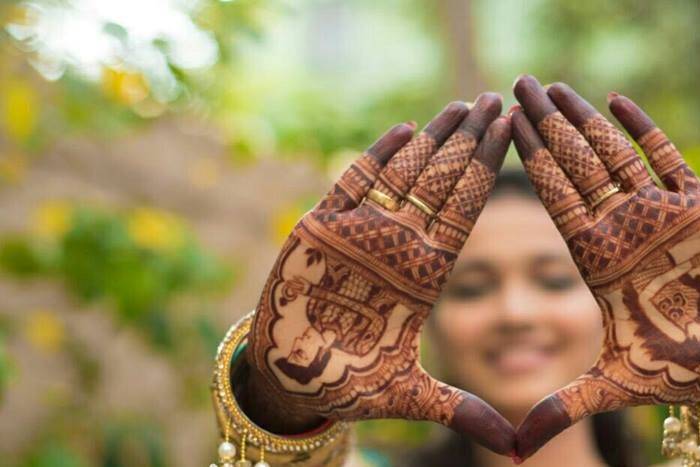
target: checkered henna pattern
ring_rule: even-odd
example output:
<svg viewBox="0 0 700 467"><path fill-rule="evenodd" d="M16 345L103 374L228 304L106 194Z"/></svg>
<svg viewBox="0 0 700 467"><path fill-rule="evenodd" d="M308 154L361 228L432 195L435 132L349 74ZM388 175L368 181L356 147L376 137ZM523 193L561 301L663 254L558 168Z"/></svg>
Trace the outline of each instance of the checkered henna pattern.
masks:
<svg viewBox="0 0 700 467"><path fill-rule="evenodd" d="M523 459L531 455L552 437L588 415L634 405L700 401L700 215L698 181L675 148L642 110L624 96L611 95L611 111L645 151L653 170L665 184L664 188L657 187L620 131L565 84L555 84L545 91L534 78L524 77L517 82L515 92L525 111L513 114L513 137L526 170L535 188L567 243L573 258L601 308L605 335L601 353L592 368L573 382L536 405L519 428L517 437L518 455ZM591 187L608 178L622 189L597 206L590 200Z"/></svg>
<svg viewBox="0 0 700 467"><path fill-rule="evenodd" d="M485 95L465 119L465 113L438 116L422 134L382 161L370 153L351 166L320 204L300 220L281 250L260 298L251 335L248 361L264 380L268 390L292 412L302 412L333 419L398 418L435 421L461 432L501 454L513 451L514 431L511 425L490 406L473 395L435 380L420 367L418 346L421 329L453 267L460 250L493 185L510 140L510 119L498 117L501 100ZM389 210L371 201L362 201L369 189L387 190L387 179L396 190L385 194L408 193L421 180L421 193L435 202L436 218L429 220L409 209ZM471 143L459 144L466 128L470 128ZM435 172L447 179L444 183L435 182Z"/></svg>

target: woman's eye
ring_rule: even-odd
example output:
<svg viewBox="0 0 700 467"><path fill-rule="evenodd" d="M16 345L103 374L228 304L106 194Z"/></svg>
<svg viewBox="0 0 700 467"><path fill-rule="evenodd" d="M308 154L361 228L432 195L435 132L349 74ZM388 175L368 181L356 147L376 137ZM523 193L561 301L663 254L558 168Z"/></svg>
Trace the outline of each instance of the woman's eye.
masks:
<svg viewBox="0 0 700 467"><path fill-rule="evenodd" d="M542 276L538 278L538 282L544 289L552 291L561 291L569 289L575 287L576 283L576 278L569 275L561 275L557 276Z"/></svg>
<svg viewBox="0 0 700 467"><path fill-rule="evenodd" d="M486 284L456 284L450 287L446 291L446 296L452 299L461 300L467 300L479 298L486 295L491 291L492 287Z"/></svg>

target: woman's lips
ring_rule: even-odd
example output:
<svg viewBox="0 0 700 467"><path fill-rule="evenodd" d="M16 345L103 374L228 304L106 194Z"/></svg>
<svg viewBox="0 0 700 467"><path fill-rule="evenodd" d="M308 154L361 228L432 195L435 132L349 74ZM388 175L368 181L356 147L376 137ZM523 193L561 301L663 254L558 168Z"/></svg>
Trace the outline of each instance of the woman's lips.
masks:
<svg viewBox="0 0 700 467"><path fill-rule="evenodd" d="M503 346L500 350L487 352L486 357L488 363L494 370L503 375L518 375L530 373L541 369L550 364L556 354L556 350L555 346L514 346Z"/></svg>

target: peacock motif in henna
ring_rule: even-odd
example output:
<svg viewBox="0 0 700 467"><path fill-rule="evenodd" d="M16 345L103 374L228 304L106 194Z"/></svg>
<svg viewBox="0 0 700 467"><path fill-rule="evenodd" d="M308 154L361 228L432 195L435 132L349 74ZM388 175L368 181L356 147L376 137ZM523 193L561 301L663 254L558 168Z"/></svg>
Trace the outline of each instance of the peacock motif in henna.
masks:
<svg viewBox="0 0 700 467"><path fill-rule="evenodd" d="M419 339L422 328L491 189L510 140L510 121L500 114L500 98L491 94L482 95L465 118L466 105L449 106L418 136L407 143L391 143L391 131L351 167L316 207L302 218L286 241L264 288L251 333L248 361L265 379L278 398L295 410L333 419L401 418L435 421L467 434L499 453L508 453L513 449L514 431L510 424L479 398L435 380L419 366ZM432 216L408 202L394 209L365 197L370 189L378 190L390 199L401 200L409 193L419 194L436 214Z"/></svg>
<svg viewBox="0 0 700 467"><path fill-rule="evenodd" d="M514 139L525 168L535 188L566 241L573 257L603 312L604 340L601 353L590 370L534 407L518 431L518 455L527 458L555 434L588 415L634 405L700 401L700 184L674 146L642 111L627 98L613 94L609 97L611 110L646 153L650 164L664 186L657 186L629 142L620 131L566 85L556 84L545 91L533 77L523 77L516 83L515 92L524 109L513 114Z"/></svg>

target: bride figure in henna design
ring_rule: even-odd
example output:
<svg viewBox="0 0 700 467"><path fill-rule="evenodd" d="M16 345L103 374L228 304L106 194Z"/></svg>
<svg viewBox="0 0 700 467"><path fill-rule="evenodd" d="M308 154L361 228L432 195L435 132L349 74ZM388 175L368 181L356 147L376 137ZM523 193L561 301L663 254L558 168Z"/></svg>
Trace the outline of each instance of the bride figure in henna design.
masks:
<svg viewBox="0 0 700 467"><path fill-rule="evenodd" d="M295 338L290 352L286 357L275 360L275 364L286 376L295 380L303 385L308 385L311 379L318 377L323 373L330 359L332 348L342 352L363 357L378 344L380 337L384 334L387 322L386 316L390 310L397 306L397 301L386 294L381 287L368 283L352 272L350 268L342 264L327 268L325 273L317 286L299 275L284 282L280 305L285 306L300 295L307 297L306 315L309 325L300 337ZM307 265L324 261L325 255L319 251L311 248L304 251L307 258ZM364 287L357 288L362 282Z"/></svg>
<svg viewBox="0 0 700 467"><path fill-rule="evenodd" d="M545 90L534 78L527 76L517 80L514 91L524 111L516 110L512 115L514 141L530 179L565 240L578 267L602 309L605 337L598 360L588 372L535 406L518 429L517 442L518 457L525 459L562 430L588 415L634 405L700 402L700 216L700 183L674 146L645 113L630 100L615 93L609 95L610 109L647 155L650 165L664 186L658 188L630 143L618 129L566 85L557 83Z"/></svg>
<svg viewBox="0 0 700 467"><path fill-rule="evenodd" d="M399 125L387 133L344 173L325 198L297 224L284 246L264 288L255 316L247 355L252 370L247 397L265 394L264 401L278 401L264 414L253 414L258 422L271 431L287 433L315 427L324 418L347 420L375 418L399 418L436 421L470 436L502 455L514 452L514 431L511 425L480 398L432 379L422 368L419 361L419 339L422 328L493 185L510 140L510 120L500 116L501 97L483 93L469 111L464 103L452 103L414 139L409 125ZM367 198L371 189L380 193Z"/></svg>

